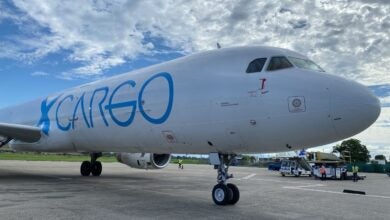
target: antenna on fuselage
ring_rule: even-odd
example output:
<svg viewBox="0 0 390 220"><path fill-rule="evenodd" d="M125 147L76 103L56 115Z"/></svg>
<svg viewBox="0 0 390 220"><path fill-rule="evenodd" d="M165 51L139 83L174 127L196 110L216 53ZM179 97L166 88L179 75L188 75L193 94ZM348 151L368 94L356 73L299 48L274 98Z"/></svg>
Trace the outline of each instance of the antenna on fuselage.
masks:
<svg viewBox="0 0 390 220"><path fill-rule="evenodd" d="M220 44L219 43L218 41L217 44L217 48L220 49L222 48Z"/></svg>

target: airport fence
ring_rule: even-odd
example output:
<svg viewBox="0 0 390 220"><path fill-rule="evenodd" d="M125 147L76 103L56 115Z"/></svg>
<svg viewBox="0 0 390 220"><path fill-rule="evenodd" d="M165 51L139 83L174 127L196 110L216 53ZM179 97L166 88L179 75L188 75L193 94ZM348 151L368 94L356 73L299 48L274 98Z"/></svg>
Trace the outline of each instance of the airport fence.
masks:
<svg viewBox="0 0 390 220"><path fill-rule="evenodd" d="M359 172L377 173L386 173L390 172L390 164L383 165L381 164L369 164L357 163L359 164L355 164L359 167ZM350 173L352 170L352 164L347 164L347 168Z"/></svg>

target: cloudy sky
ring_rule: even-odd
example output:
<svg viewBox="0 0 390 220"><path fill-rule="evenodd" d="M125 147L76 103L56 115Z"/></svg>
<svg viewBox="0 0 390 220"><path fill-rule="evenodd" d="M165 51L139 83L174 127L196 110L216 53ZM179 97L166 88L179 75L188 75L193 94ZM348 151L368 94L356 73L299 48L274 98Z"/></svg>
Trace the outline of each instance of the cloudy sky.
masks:
<svg viewBox="0 0 390 220"><path fill-rule="evenodd" d="M64 0L60 1L44 0L0 0L0 85L1 107L28 100L80 84L169 60L195 52L215 49L217 41L224 47L243 45L264 45L288 48L309 56L330 73L343 76L367 85L380 97L383 106L380 118L371 128L357 136L369 147L373 155L383 153L390 157L390 0L282 0L278 1L236 0L216 0L212 1L196 0L84 0L76 1Z"/></svg>

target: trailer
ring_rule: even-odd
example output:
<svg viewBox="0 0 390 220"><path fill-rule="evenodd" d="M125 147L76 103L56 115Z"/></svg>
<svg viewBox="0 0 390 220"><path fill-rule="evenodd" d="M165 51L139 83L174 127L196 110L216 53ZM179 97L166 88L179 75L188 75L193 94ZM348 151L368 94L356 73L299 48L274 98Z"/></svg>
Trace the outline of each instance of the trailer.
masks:
<svg viewBox="0 0 390 220"><path fill-rule="evenodd" d="M331 167L325 167L326 173L326 178L329 179L336 179L343 180L347 179L347 171L346 167L335 167L329 166ZM320 169L321 166L315 166L313 169L313 173L314 177L319 178L321 178Z"/></svg>
<svg viewBox="0 0 390 220"><path fill-rule="evenodd" d="M340 165L342 164L338 161L316 161L315 163L314 161L313 172L313 176L316 178L321 178L320 169L323 165L325 166L326 174L326 178L329 179L345 180L348 179L347 171L347 167L344 165Z"/></svg>

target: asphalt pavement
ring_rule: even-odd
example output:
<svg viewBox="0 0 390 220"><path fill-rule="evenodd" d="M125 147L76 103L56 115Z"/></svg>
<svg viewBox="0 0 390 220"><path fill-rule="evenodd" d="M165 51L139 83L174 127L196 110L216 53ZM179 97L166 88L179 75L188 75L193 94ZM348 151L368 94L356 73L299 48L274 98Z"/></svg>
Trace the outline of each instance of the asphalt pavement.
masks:
<svg viewBox="0 0 390 220"><path fill-rule="evenodd" d="M237 205L220 207L214 204L211 197L211 191L216 182L216 171L212 166L202 165L184 165L184 169L180 170L173 164L162 170L137 170L118 163L104 163L102 177L81 177L79 173L80 163L70 162L38 162L16 161L0 161L0 219L135 219L259 219L390 219L390 178L385 174L365 174L367 178L356 183L349 181L322 181L307 177L281 177L278 173L260 168L231 167L231 172L236 177L230 180L240 188L241 198ZM367 195L359 195L342 193L344 189L364 191Z"/></svg>

